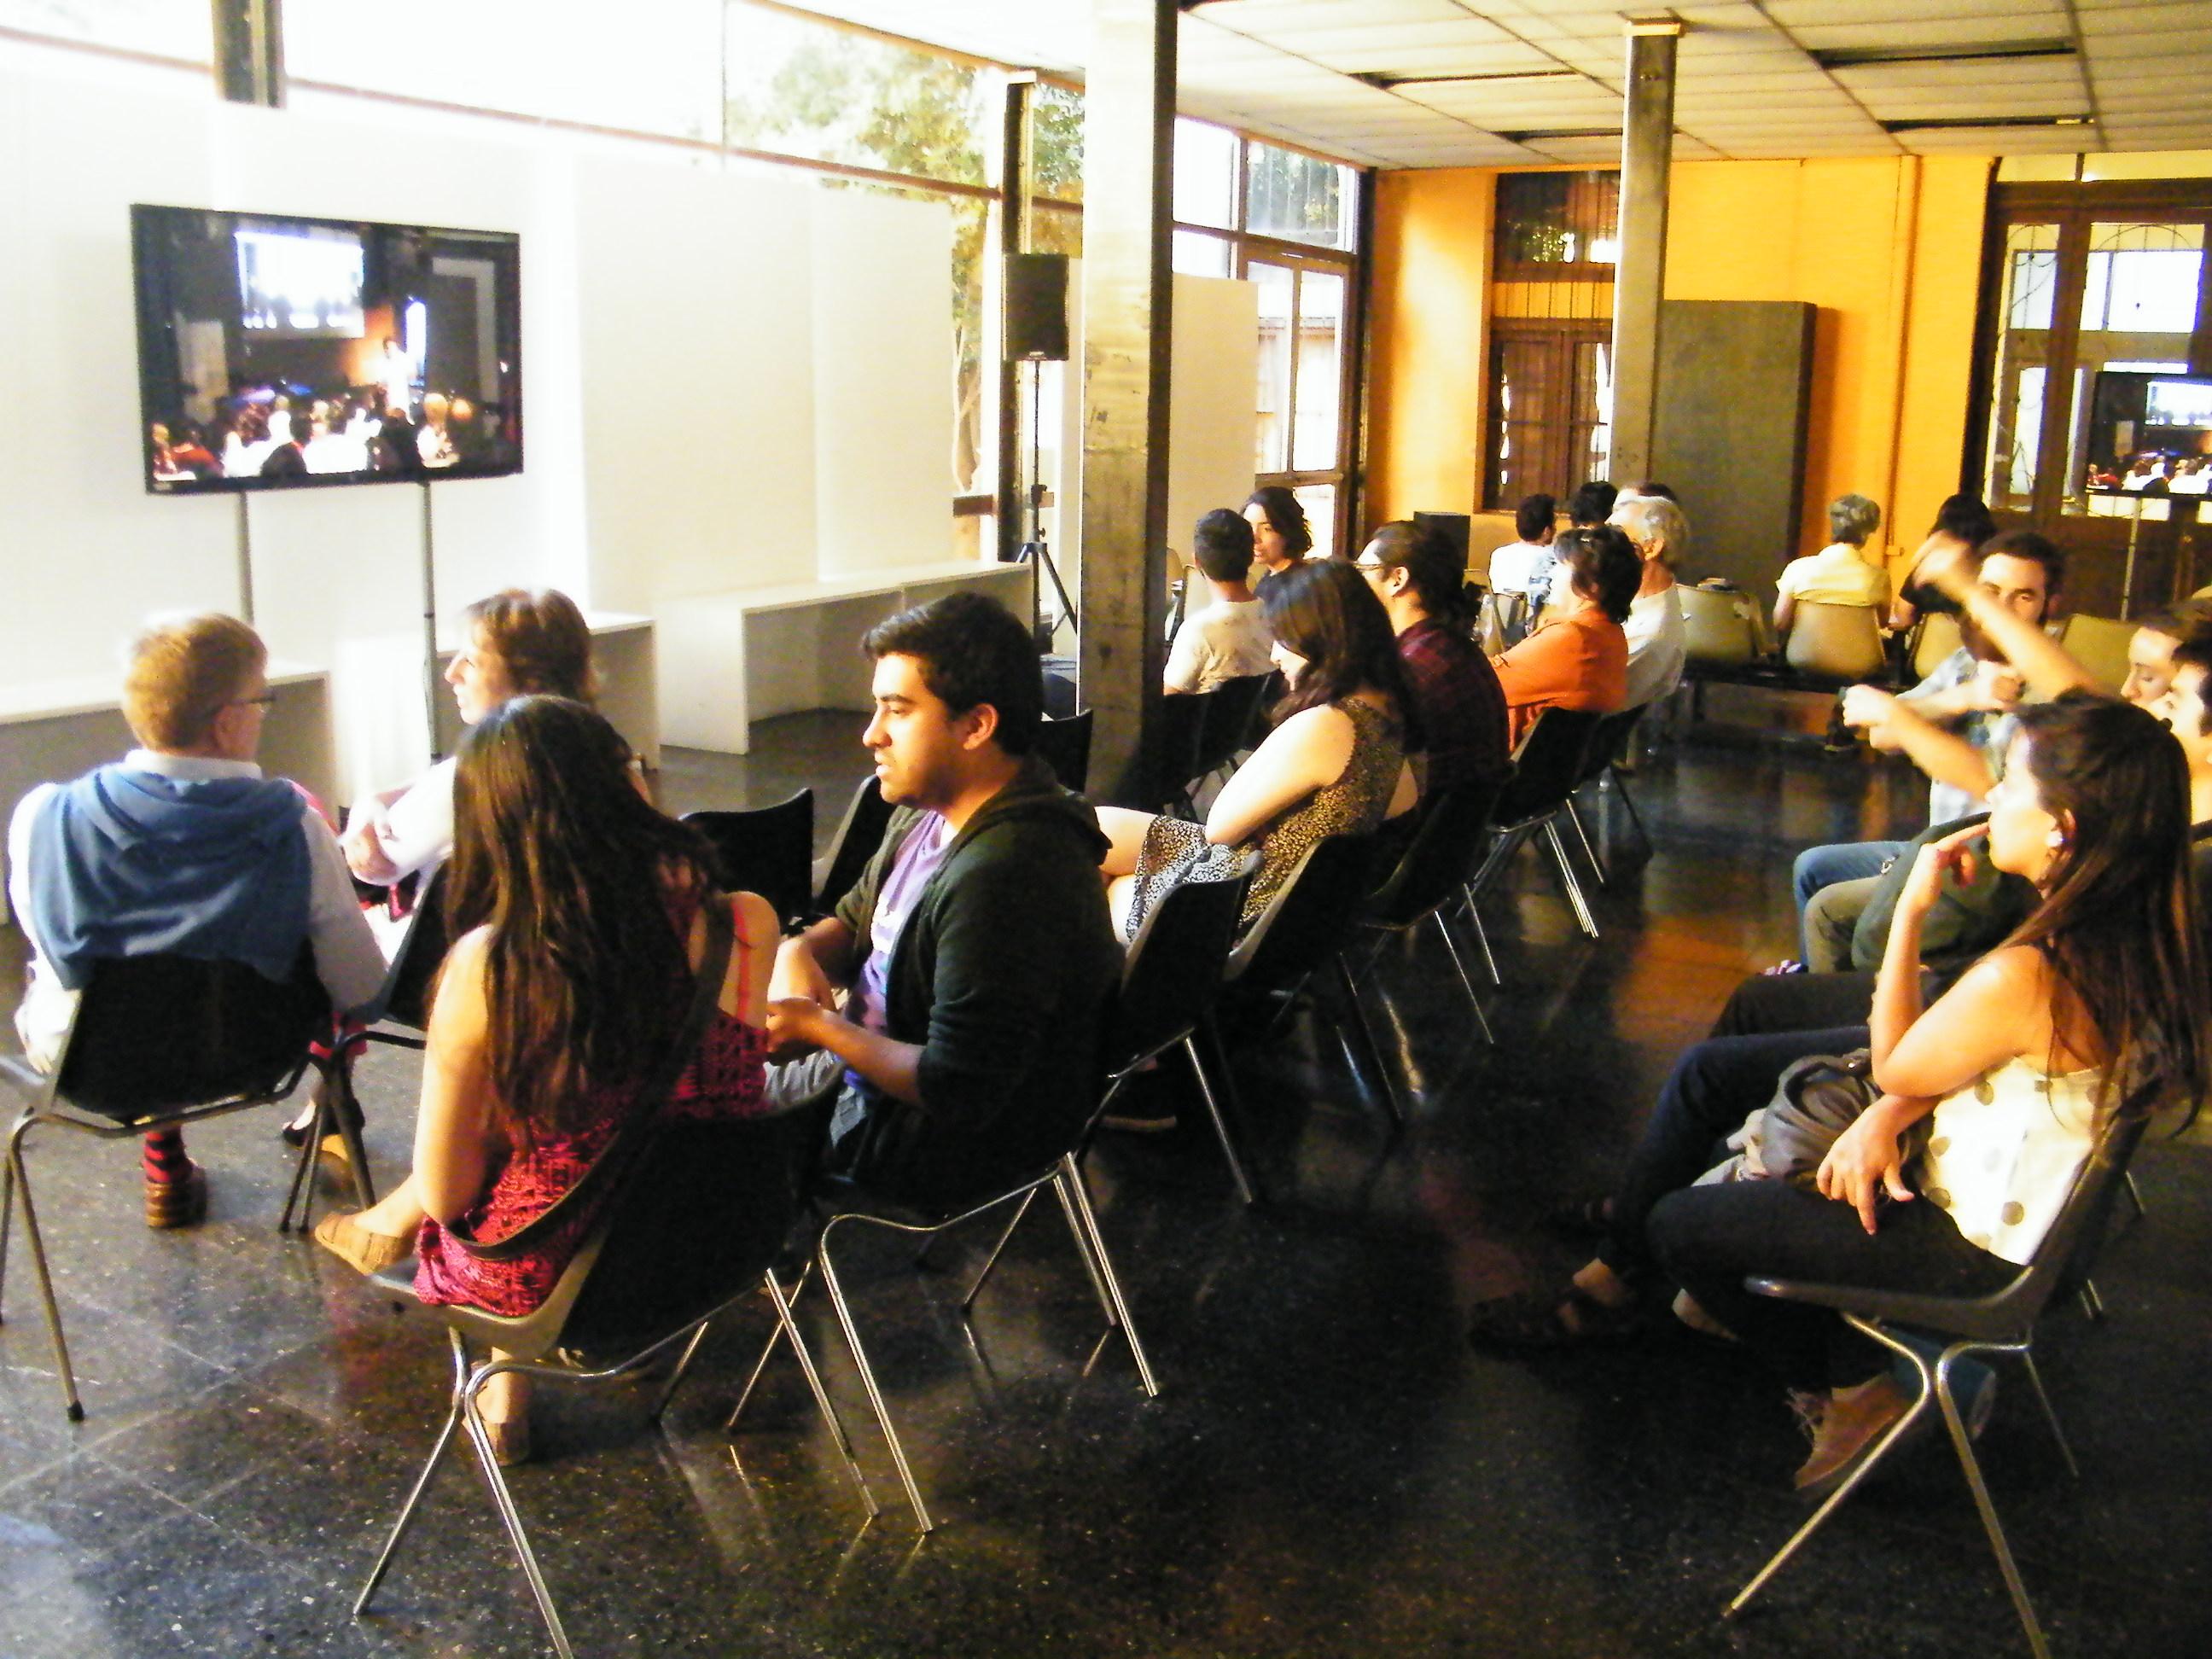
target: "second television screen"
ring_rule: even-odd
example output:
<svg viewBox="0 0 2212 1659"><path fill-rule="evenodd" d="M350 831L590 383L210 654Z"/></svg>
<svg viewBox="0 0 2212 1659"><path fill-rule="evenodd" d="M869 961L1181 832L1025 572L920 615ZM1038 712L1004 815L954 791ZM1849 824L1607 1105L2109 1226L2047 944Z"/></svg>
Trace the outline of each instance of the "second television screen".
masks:
<svg viewBox="0 0 2212 1659"><path fill-rule="evenodd" d="M143 205L132 208L140 358L142 432L148 489L158 493L193 493L513 473L523 465L518 239L514 234Z"/></svg>

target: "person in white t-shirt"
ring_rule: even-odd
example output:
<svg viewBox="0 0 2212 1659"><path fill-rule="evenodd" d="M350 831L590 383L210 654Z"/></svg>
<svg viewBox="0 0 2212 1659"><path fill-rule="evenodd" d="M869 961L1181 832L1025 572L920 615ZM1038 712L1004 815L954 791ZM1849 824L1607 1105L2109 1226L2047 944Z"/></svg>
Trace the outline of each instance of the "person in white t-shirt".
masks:
<svg viewBox="0 0 2212 1659"><path fill-rule="evenodd" d="M1793 623L1796 605L1802 601L1871 608L1881 620L1890 605L1890 581L1884 568L1865 556L1863 547L1882 521L1881 507L1863 495L1849 494L1832 501L1828 509L1832 543L1815 554L1790 562L1780 575L1773 621L1777 641L1785 640Z"/></svg>
<svg viewBox="0 0 2212 1659"><path fill-rule="evenodd" d="M446 672L463 724L472 725L513 696L544 692L590 702L595 689L589 629L575 603L559 591L508 589L478 600L466 609L467 638ZM342 842L354 877L371 884L388 886L433 868L448 856L453 842L453 759L448 757L411 783L357 803Z"/></svg>
<svg viewBox="0 0 2212 1659"><path fill-rule="evenodd" d="M1515 594L1525 597L1531 615L1544 604L1550 590L1553 568L1558 562L1552 547L1556 535L1556 503L1551 495L1540 493L1525 496L1516 508L1516 532L1521 539L1494 549L1490 556L1488 583L1493 592Z"/></svg>
<svg viewBox="0 0 2212 1659"><path fill-rule="evenodd" d="M1167 694L1205 693L1230 679L1271 672L1272 637L1260 603L1246 583L1255 556L1252 526L1241 514L1228 509L1214 509L1200 518L1194 533L1193 556L1210 590L1210 602L1186 615L1171 646L1164 679Z"/></svg>

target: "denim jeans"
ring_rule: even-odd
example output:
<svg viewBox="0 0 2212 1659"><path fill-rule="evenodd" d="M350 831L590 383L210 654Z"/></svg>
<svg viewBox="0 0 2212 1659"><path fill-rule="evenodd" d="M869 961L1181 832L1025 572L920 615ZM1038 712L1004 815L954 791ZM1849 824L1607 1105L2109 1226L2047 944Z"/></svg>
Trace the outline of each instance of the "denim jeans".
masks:
<svg viewBox="0 0 2212 1659"><path fill-rule="evenodd" d="M1822 888L1833 884L1880 876L1885 865L1902 852L1907 843L1888 841L1820 845L1810 848L1798 856L1793 867L1793 896L1801 926L1800 959L1808 958L1802 920L1808 902Z"/></svg>

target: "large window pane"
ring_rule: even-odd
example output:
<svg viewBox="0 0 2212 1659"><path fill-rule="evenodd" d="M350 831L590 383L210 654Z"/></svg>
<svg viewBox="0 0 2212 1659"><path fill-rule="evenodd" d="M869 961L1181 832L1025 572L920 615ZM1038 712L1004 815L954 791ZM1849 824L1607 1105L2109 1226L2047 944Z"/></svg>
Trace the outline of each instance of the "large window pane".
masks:
<svg viewBox="0 0 2212 1659"><path fill-rule="evenodd" d="M2068 513L2087 512L2089 410L2098 371L2125 362L2189 361L2204 258L2205 230L2203 224L2156 222L2100 222L2090 225L2071 397L2064 410L2069 431L2063 505Z"/></svg>
<svg viewBox="0 0 2212 1659"><path fill-rule="evenodd" d="M1259 333L1256 472L1274 473L1289 471L1289 441L1291 410L1294 273L1288 268L1255 262L1248 266L1247 277L1258 287Z"/></svg>
<svg viewBox="0 0 2212 1659"><path fill-rule="evenodd" d="M727 141L738 146L971 184L983 184L987 87L977 71L957 62L791 15L738 3L728 6ZM635 11L623 12L624 29Z"/></svg>
<svg viewBox="0 0 2212 1659"><path fill-rule="evenodd" d="M1334 543L1337 485L1327 483L1297 487L1292 494L1304 512L1314 544L1309 556L1329 557L1336 552Z"/></svg>
<svg viewBox="0 0 2212 1659"><path fill-rule="evenodd" d="M1990 507L2025 511L2032 505L2042 429L2050 332L2057 272L2058 226L2050 223L2016 223L2008 227L1997 314L2006 320L1994 356L1990 396L1989 437L1982 466L1983 491Z"/></svg>
<svg viewBox="0 0 2212 1659"><path fill-rule="evenodd" d="M1297 289L1297 374L1291 465L1294 471L1325 471L1337 465L1346 283L1342 276L1305 270L1300 273Z"/></svg>
<svg viewBox="0 0 2212 1659"><path fill-rule="evenodd" d="M1048 84L1039 84L1034 92L1031 106L1034 181L1037 194L1070 201L1083 200L1083 94Z"/></svg>
<svg viewBox="0 0 2212 1659"><path fill-rule="evenodd" d="M1617 264L1619 229L1619 173L1596 171L1579 173L1504 173L1498 179L1494 245L1495 259L1502 265L1525 264Z"/></svg>
<svg viewBox="0 0 2212 1659"><path fill-rule="evenodd" d="M1171 263L1173 270L1181 274L1224 278L1231 274L1231 243L1225 239L1198 232L1178 229L1171 234Z"/></svg>
<svg viewBox="0 0 2212 1659"><path fill-rule="evenodd" d="M212 62L212 8L203 0L0 0L0 25L65 40L204 63Z"/></svg>
<svg viewBox="0 0 2212 1659"><path fill-rule="evenodd" d="M1254 140L1248 144L1248 191L1245 228L1258 234L1335 248L1349 246L1352 205L1352 168Z"/></svg>
<svg viewBox="0 0 2212 1659"><path fill-rule="evenodd" d="M594 0L382 0L372 15L341 0L291 0L283 13L288 71L301 79L492 110L582 123L661 137L720 142L721 0L659 0L651 6L611 7ZM166 0L173 10L208 12L204 0Z"/></svg>
<svg viewBox="0 0 2212 1659"><path fill-rule="evenodd" d="M1175 126L1173 216L1178 222L1232 228L1238 185L1237 173L1237 138L1234 131L1204 123L1178 118Z"/></svg>

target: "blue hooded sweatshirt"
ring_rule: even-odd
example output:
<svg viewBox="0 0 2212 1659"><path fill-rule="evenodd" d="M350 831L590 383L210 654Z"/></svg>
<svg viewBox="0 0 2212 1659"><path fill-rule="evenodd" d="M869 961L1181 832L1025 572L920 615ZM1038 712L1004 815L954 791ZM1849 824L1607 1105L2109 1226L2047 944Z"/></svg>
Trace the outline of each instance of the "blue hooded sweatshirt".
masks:
<svg viewBox="0 0 2212 1659"><path fill-rule="evenodd" d="M285 781L240 777L185 781L112 763L53 791L31 827L32 922L45 956L64 988L82 990L98 959L165 953L205 960L240 960L279 984L290 977L308 928L311 871L300 794Z"/></svg>

